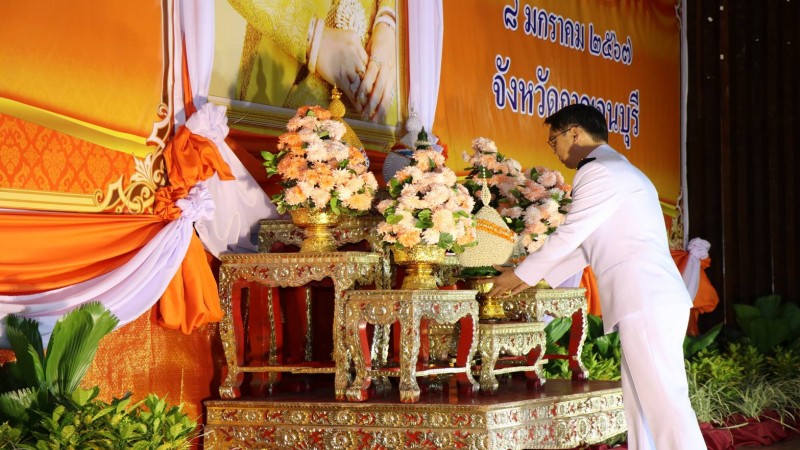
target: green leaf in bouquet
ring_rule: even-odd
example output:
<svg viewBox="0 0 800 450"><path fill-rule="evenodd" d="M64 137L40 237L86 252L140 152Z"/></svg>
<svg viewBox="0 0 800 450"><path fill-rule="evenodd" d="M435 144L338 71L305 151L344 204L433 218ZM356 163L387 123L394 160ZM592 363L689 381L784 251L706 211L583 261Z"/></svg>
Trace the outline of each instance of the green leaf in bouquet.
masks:
<svg viewBox="0 0 800 450"><path fill-rule="evenodd" d="M347 168L349 163L349 159L344 159L337 164L337 168L339 169L343 169Z"/></svg>
<svg viewBox="0 0 800 450"><path fill-rule="evenodd" d="M404 183L400 183L397 179L393 178L388 181L388 192L392 198L397 198L400 194L402 190L402 187Z"/></svg>
<svg viewBox="0 0 800 450"><path fill-rule="evenodd" d="M437 242L438 247L442 248L446 250L451 248L455 243L455 239L451 234L446 232L440 233L438 244Z"/></svg>
<svg viewBox="0 0 800 450"><path fill-rule="evenodd" d="M420 211L417 216L417 220L415 224L416 227L422 229L427 229L433 227L432 214L431 210L426 208Z"/></svg>
<svg viewBox="0 0 800 450"><path fill-rule="evenodd" d="M386 217L386 222L391 225L394 225L399 224L403 217L402 215L395 214L391 214L387 216Z"/></svg>
<svg viewBox="0 0 800 450"><path fill-rule="evenodd" d="M428 158L429 164L429 170L433 170L436 168L436 164L434 160L432 158Z"/></svg>
<svg viewBox="0 0 800 450"><path fill-rule="evenodd" d="M341 214L341 210L339 206L339 200L338 196L335 195L330 198L329 205L331 210L334 214L339 215Z"/></svg>

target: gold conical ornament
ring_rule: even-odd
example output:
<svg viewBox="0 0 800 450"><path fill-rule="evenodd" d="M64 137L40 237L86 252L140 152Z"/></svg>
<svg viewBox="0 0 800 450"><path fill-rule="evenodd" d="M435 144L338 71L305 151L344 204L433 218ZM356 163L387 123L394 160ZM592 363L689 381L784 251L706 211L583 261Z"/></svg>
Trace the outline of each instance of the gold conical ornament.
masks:
<svg viewBox="0 0 800 450"><path fill-rule="evenodd" d="M516 235L508 226L498 212L489 205L491 197L486 178L484 177L481 195L482 207L476 214L476 235L477 245L467 249L458 256L459 264L465 268L490 268L494 265L507 262L512 253L516 240ZM480 319L491 321L505 319L505 314L501 301L487 295L493 286L493 277L489 275L481 276L463 276L468 288L478 290L478 299L480 306L479 313Z"/></svg>
<svg viewBox="0 0 800 450"><path fill-rule="evenodd" d="M346 112L346 108L344 104L341 100L341 93L336 86L334 86L331 93L331 101L327 108L331 113L332 119L340 122L345 125L346 131L341 140L345 142L349 145L361 150L365 147L358 137L347 122L343 118Z"/></svg>

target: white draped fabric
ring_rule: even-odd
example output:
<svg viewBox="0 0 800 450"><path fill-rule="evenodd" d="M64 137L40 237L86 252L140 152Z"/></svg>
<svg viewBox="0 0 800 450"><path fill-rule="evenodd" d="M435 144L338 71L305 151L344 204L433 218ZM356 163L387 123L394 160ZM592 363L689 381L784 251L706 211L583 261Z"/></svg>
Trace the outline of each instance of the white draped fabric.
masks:
<svg viewBox="0 0 800 450"><path fill-rule="evenodd" d="M181 217L169 223L128 262L116 269L101 276L73 285L36 294L10 296L0 295L0 318L10 313L37 320L40 324L40 330L46 342L55 322L65 313L87 302L100 302L121 320L119 326L129 323L151 308L162 295L185 257L193 232L193 223L198 219L213 217L214 205L207 190L200 184L191 189L187 197L176 202L182 213ZM0 347L6 347L4 326L0 326Z"/></svg>
<svg viewBox="0 0 800 450"><path fill-rule="evenodd" d="M191 118L199 116L199 120L189 126L191 131L214 142L223 159L229 165L236 180L221 182L216 175L206 181L206 186L217 207L213 218L198 221L195 226L199 237L208 251L216 256L225 251L244 252L256 252L253 236L260 220L279 216L271 201L224 140L228 133L226 107L206 103L213 64L214 44L214 2L210 0L180 1L181 27L176 27L175 43L175 75L176 85L174 96L176 110L175 119L177 127L185 115L182 108L185 103L183 96L181 54L185 44L188 72L194 104L198 110Z"/></svg>
<svg viewBox="0 0 800 450"><path fill-rule="evenodd" d="M700 238L694 238L688 243L687 250L689 254L686 265L682 273L683 279L692 300L696 295L698 290L700 279L700 275L702 268L701 261L709 256L710 243Z"/></svg>
<svg viewBox="0 0 800 450"><path fill-rule="evenodd" d="M409 0L408 5L409 71L409 84L408 105L415 110L422 124L428 132L431 142L438 141L431 133L435 116L440 81L444 23L443 18L442 0Z"/></svg>
<svg viewBox="0 0 800 450"><path fill-rule="evenodd" d="M228 133L226 107L207 103L189 119L187 126L193 133L207 138L215 143L222 157L229 166L236 180L220 181L216 174L204 182L216 206L216 212L213 217L199 220L195 225L199 237L208 251L217 256L224 251L243 252L255 252L257 248L252 237L261 219L277 218L279 214L264 192L224 140Z"/></svg>

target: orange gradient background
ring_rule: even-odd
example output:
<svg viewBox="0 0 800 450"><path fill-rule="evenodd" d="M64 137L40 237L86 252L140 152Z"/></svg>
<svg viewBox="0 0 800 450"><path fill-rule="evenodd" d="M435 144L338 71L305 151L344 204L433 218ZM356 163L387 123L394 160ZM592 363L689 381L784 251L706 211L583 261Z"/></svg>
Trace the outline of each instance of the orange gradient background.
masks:
<svg viewBox="0 0 800 450"><path fill-rule="evenodd" d="M158 120L157 110L162 101L164 58L162 0L75 2L59 0L42 0L33 2L0 1L0 97L112 130L147 138Z"/></svg>
<svg viewBox="0 0 800 450"><path fill-rule="evenodd" d="M444 2L444 36L442 70L434 132L449 148L448 166L462 174L466 165L461 156L463 151L471 152L471 139L481 136L495 140L500 152L516 159L526 168L541 165L560 170L570 180L575 172L562 166L547 144L547 129L537 111L539 96L535 97L533 115L496 108L492 80L498 72L495 65L496 54L511 58L511 65L505 77L508 81L512 76L537 83L536 66L549 67L550 75L545 87L551 87L627 105L631 91L639 90L639 134L630 136L630 149L626 149L621 133L609 132L609 143L652 179L663 201L674 204L680 191L680 30L673 0L655 0L637 3L618 0L591 1L519 0L516 32L504 27L504 6L514 6L514 0L463 0ZM585 24L584 50L574 49L524 33L524 8L526 4ZM627 65L590 54L589 22L594 25L594 34L603 36L608 29L616 32L618 42L624 43L630 35L633 51L632 63Z"/></svg>

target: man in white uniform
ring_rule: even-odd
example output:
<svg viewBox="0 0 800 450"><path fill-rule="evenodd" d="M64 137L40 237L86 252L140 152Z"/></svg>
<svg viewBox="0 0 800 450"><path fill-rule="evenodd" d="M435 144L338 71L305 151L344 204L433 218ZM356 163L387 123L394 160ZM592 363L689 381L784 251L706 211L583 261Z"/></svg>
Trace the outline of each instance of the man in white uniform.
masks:
<svg viewBox="0 0 800 450"><path fill-rule="evenodd" d="M570 275L590 264L596 274L602 309L605 332L619 331L622 349L622 388L628 432L628 447L633 450L700 450L706 447L689 400L682 347L688 320L691 301L680 274L669 253L665 226L656 189L646 176L607 144L607 125L602 114L590 106L577 104L567 106L546 119L544 123L549 126L549 144L566 167L578 169L573 181L573 200L565 220L538 251L530 255L514 269L497 267L504 272L497 277L490 295L499 297L522 291L544 279L552 286L557 286Z"/></svg>

